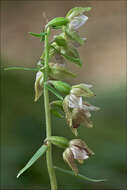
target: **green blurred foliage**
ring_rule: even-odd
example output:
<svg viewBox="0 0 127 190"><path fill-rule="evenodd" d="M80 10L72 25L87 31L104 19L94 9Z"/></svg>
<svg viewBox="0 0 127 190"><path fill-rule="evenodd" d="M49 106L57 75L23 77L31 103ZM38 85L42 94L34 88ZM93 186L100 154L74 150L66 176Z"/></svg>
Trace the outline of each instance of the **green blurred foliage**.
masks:
<svg viewBox="0 0 127 190"><path fill-rule="evenodd" d="M2 71L1 80L1 98L2 102L1 109L1 125L2 123L1 132L2 139L1 154L1 190L10 189L23 189L38 190L40 189L49 190L50 188L49 180L46 166L45 157L40 159L27 171L18 179L15 178L18 172L41 145L45 137L45 123L44 112L43 97L36 103L34 103L34 88L35 72L29 71ZM86 160L84 164L79 166L80 173L89 177L98 179L107 178L107 182L95 183L86 182L72 176L68 176L57 171L56 172L59 188L61 190L90 190L94 189L99 190L126 190L126 176L127 172L126 161L126 107L125 103L126 99L125 88L117 87L118 88L106 89L105 92L98 91L96 97L90 101L90 102L102 108L99 112L95 113L93 117L93 121L95 125L93 129L88 129L82 125L79 129L79 134L82 139L86 141L90 148L95 152L95 156L90 159ZM53 116L52 121L52 125L53 135L58 135L66 137L69 139L76 138L72 135L71 131L63 119L57 119ZM53 147L53 155L54 165L69 169L62 159L62 150L56 147ZM55 97L51 97L51 99L55 99Z"/></svg>

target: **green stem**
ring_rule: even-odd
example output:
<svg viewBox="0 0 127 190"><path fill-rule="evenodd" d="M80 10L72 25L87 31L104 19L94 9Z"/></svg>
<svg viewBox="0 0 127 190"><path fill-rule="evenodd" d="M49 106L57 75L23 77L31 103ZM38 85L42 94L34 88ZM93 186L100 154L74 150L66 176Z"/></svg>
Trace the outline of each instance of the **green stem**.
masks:
<svg viewBox="0 0 127 190"><path fill-rule="evenodd" d="M48 149L46 154L47 164L48 171L50 179L51 189L52 190L57 190L57 183L55 173L53 166L52 157L52 149L51 144L52 143L48 142ZM48 90L44 85L44 99L45 109L46 125L46 136L47 138L51 137L51 119L50 110L49 97ZM45 68L44 77L44 81L45 83L48 79L48 68L49 52L49 47L48 38L50 31L49 27L48 29L47 27L47 35L45 37Z"/></svg>

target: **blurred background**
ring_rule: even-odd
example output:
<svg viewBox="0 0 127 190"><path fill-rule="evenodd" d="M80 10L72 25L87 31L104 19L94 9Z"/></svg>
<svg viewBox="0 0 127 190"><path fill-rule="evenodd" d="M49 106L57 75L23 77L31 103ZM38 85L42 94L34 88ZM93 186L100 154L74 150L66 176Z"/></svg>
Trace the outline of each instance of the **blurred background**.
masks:
<svg viewBox="0 0 127 190"><path fill-rule="evenodd" d="M126 83L126 1L83 1L45 1L9 1L2 1L1 6L1 67L16 66L35 67L43 49L43 44L37 39L29 35L28 32L35 32L39 33L43 28L46 22L42 15L45 12L49 20L55 17L64 16L72 8L78 6L92 6L92 11L86 14L89 18L87 23L80 30L81 35L88 39L85 45L79 48L83 62L83 67L79 68L71 63L69 64L70 69L79 75L77 78L71 81L71 84L77 84L83 82L94 85L95 98L91 98L90 102L102 108L101 110L93 115L92 119L94 123L94 129L88 129L83 126L79 128L79 134L81 138L87 142L96 155L90 159L86 160L84 164L78 166L81 174L97 179L106 178L107 182L95 183L87 182L65 174L56 171L59 187L60 190L127 190L126 178L127 174L126 155L126 90L125 92ZM45 159L45 157L40 159L27 171L18 179L16 179L17 172L21 169L38 148L40 147L45 137L45 124L43 98L34 104L34 88L35 72L31 71L1 71L1 72L1 165L0 184L1 190L49 190L50 188ZM52 125L53 135L59 135L67 137L70 139L74 137L64 120L57 119L53 116ZM62 161L62 150L53 146L53 153L54 165L68 169L70 168Z"/></svg>

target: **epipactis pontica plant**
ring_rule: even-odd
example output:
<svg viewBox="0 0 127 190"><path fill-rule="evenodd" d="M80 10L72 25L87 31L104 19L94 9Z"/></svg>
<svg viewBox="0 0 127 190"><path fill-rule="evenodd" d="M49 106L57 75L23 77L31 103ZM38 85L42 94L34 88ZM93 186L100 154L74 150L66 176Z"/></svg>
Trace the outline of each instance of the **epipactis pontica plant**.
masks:
<svg viewBox="0 0 127 190"><path fill-rule="evenodd" d="M58 17L53 19L47 23L45 27L43 27L43 32L37 33L30 32L31 35L40 39L41 42L44 43L44 50L37 64L37 67L32 69L19 67L20 68L14 67L6 68L6 70L12 69L16 69L31 70L37 71L35 79L35 83L34 87L35 91L35 102L37 102L42 95L44 98L45 113L46 123L46 137L43 144L40 148L29 161L22 170L20 170L17 177L18 177L24 172L40 157L46 153L47 166L50 179L51 190L57 190L57 182L55 173L55 169L59 170L59 171L80 177L80 178L94 182L102 181L104 180L97 180L89 178L79 174L77 165L76 164L76 159L81 165L87 159L94 155L94 153L87 145L84 141L78 138L76 139L68 140L67 138L58 136L52 136L51 125L51 115L61 118L65 117L67 125L69 126L73 134L76 136L78 135L78 129L82 123L89 128L93 127L93 124L91 120L91 111L99 111L99 108L90 104L86 99L96 96L92 90L93 85L89 84L80 83L72 86L63 81L68 78L73 78L77 76L67 69L66 65L70 62L75 64L81 67L82 63L77 48L81 46L86 42L86 38L80 36L79 32L79 28L85 24L88 19L89 18L83 14L91 10L91 7L75 7L68 12L65 17ZM57 146L63 149L63 159L73 171L69 171L55 166L53 166L52 155L52 144ZM53 30L58 30L62 32L57 35L53 36L53 39L49 40L50 35ZM49 96L49 92L53 93L58 99L50 103Z"/></svg>

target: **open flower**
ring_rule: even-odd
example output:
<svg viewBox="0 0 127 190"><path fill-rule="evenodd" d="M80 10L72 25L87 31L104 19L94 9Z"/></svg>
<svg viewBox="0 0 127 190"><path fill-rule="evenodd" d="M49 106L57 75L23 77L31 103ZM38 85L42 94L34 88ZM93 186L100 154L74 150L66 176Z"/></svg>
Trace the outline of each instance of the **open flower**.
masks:
<svg viewBox="0 0 127 190"><path fill-rule="evenodd" d="M86 22L88 19L88 17L82 14L82 15L77 16L73 17L69 24L69 29L72 30L76 30L86 23Z"/></svg>
<svg viewBox="0 0 127 190"><path fill-rule="evenodd" d="M69 147L65 149L64 154L63 152L63 157L64 161L68 163L68 164L74 172L76 176L78 173L78 169L74 161L75 160L76 160L80 163L82 164L84 161L85 160L89 158L89 156L94 155L93 151L88 148L87 144L83 141L79 139L74 139L69 142Z"/></svg>
<svg viewBox="0 0 127 190"><path fill-rule="evenodd" d="M63 107L65 114L67 122L71 129L73 133L77 136L77 128L81 125L79 124L84 124L88 127L90 128L93 127L93 124L91 120L90 119L91 115L90 111L98 111L99 109L99 108L88 103L89 102L82 101L82 97L78 96L73 95L75 94L71 94L67 96L66 96L63 102Z"/></svg>

